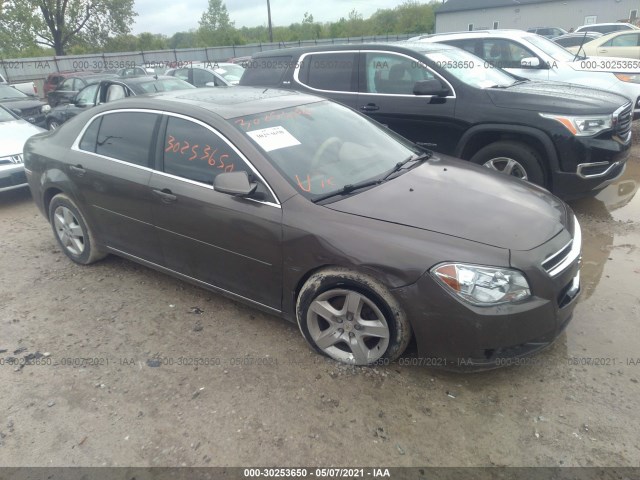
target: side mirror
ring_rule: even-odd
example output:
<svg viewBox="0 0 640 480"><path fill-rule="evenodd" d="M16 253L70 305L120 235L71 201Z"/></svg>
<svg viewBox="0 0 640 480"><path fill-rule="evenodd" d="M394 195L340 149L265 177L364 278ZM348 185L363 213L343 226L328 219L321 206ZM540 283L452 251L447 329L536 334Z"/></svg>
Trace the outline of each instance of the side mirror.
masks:
<svg viewBox="0 0 640 480"><path fill-rule="evenodd" d="M214 87L216 86L215 82L206 82L205 85L205 87Z"/></svg>
<svg viewBox="0 0 640 480"><path fill-rule="evenodd" d="M235 196L245 197L250 195L257 189L257 182L250 183L247 172L242 171L236 172L227 172L218 174L214 180L214 189L219 192L229 194Z"/></svg>
<svg viewBox="0 0 640 480"><path fill-rule="evenodd" d="M520 63L521 67L526 68L539 68L540 66L540 61L538 57L527 57L522 59L521 59Z"/></svg>
<svg viewBox="0 0 640 480"><path fill-rule="evenodd" d="M449 94L449 89L443 85L439 80L433 79L434 80L429 80L417 82L414 86L413 92L415 95L426 96L433 96L444 97Z"/></svg>

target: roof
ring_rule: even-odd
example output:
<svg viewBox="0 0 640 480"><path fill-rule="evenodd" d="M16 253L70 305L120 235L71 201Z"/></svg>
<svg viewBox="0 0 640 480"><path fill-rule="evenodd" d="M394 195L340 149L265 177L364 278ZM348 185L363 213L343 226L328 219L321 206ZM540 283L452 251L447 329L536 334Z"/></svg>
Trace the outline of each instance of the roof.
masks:
<svg viewBox="0 0 640 480"><path fill-rule="evenodd" d="M254 54L252 58L257 59L268 57L286 57L290 56L296 58L306 53L323 52L351 51L366 50L383 50L393 52L398 52L402 53L402 48L409 48L418 44L416 41L397 41L399 42L359 44L332 44L313 46L299 47L280 49L268 50ZM454 48L447 46L442 45L433 48L440 50Z"/></svg>
<svg viewBox="0 0 640 480"><path fill-rule="evenodd" d="M145 102L149 106L160 103L172 102L196 106L210 111L226 119L249 115L324 101L326 99L315 96L290 90L284 90L259 87L251 87L235 86L233 87L222 87L179 90L142 96L132 97L123 101ZM119 100L117 105L122 105L123 100Z"/></svg>
<svg viewBox="0 0 640 480"><path fill-rule="evenodd" d="M554 2L559 2L559 0L449 0L443 4L436 10L436 14L473 10L480 10L489 8L510 7L516 7L531 4L538 4Z"/></svg>

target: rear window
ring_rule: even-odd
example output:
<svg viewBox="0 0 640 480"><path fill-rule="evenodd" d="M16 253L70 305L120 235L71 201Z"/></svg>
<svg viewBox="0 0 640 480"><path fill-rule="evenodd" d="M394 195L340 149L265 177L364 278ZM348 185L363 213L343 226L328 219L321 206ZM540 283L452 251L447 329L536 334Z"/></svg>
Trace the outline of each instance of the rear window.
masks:
<svg viewBox="0 0 640 480"><path fill-rule="evenodd" d="M240 80L240 85L253 86L278 86L282 81L285 74L291 65L292 61L292 55L285 56L261 57L260 58L252 59L247 63L246 68Z"/></svg>
<svg viewBox="0 0 640 480"><path fill-rule="evenodd" d="M298 78L300 82L312 88L328 91L336 91L349 92L356 91L357 61L357 53L353 52L332 52L328 53L321 53L305 56L301 66Z"/></svg>

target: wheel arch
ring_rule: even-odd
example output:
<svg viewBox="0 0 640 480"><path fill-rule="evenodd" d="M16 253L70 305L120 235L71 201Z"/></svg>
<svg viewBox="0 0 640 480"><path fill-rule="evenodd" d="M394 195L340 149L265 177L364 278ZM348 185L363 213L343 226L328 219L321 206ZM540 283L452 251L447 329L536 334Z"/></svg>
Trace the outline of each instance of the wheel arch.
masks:
<svg viewBox="0 0 640 480"><path fill-rule="evenodd" d="M556 150L549 136L541 130L530 127L515 125L488 124L471 127L461 138L454 153L456 157L468 160L478 151L486 146L499 141L512 141L522 143L537 151L541 157L543 170L545 175L545 182L550 190L553 185L553 172L559 170L559 162Z"/></svg>

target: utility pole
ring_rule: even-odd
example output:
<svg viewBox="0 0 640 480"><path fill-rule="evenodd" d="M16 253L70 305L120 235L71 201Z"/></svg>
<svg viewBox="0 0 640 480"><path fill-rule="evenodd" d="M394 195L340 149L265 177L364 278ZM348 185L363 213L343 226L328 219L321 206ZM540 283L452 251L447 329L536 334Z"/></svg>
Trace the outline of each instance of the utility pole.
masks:
<svg viewBox="0 0 640 480"><path fill-rule="evenodd" d="M273 39L272 22L271 17L270 0L267 0L268 16L268 20L269 38L271 43L273 43Z"/></svg>

